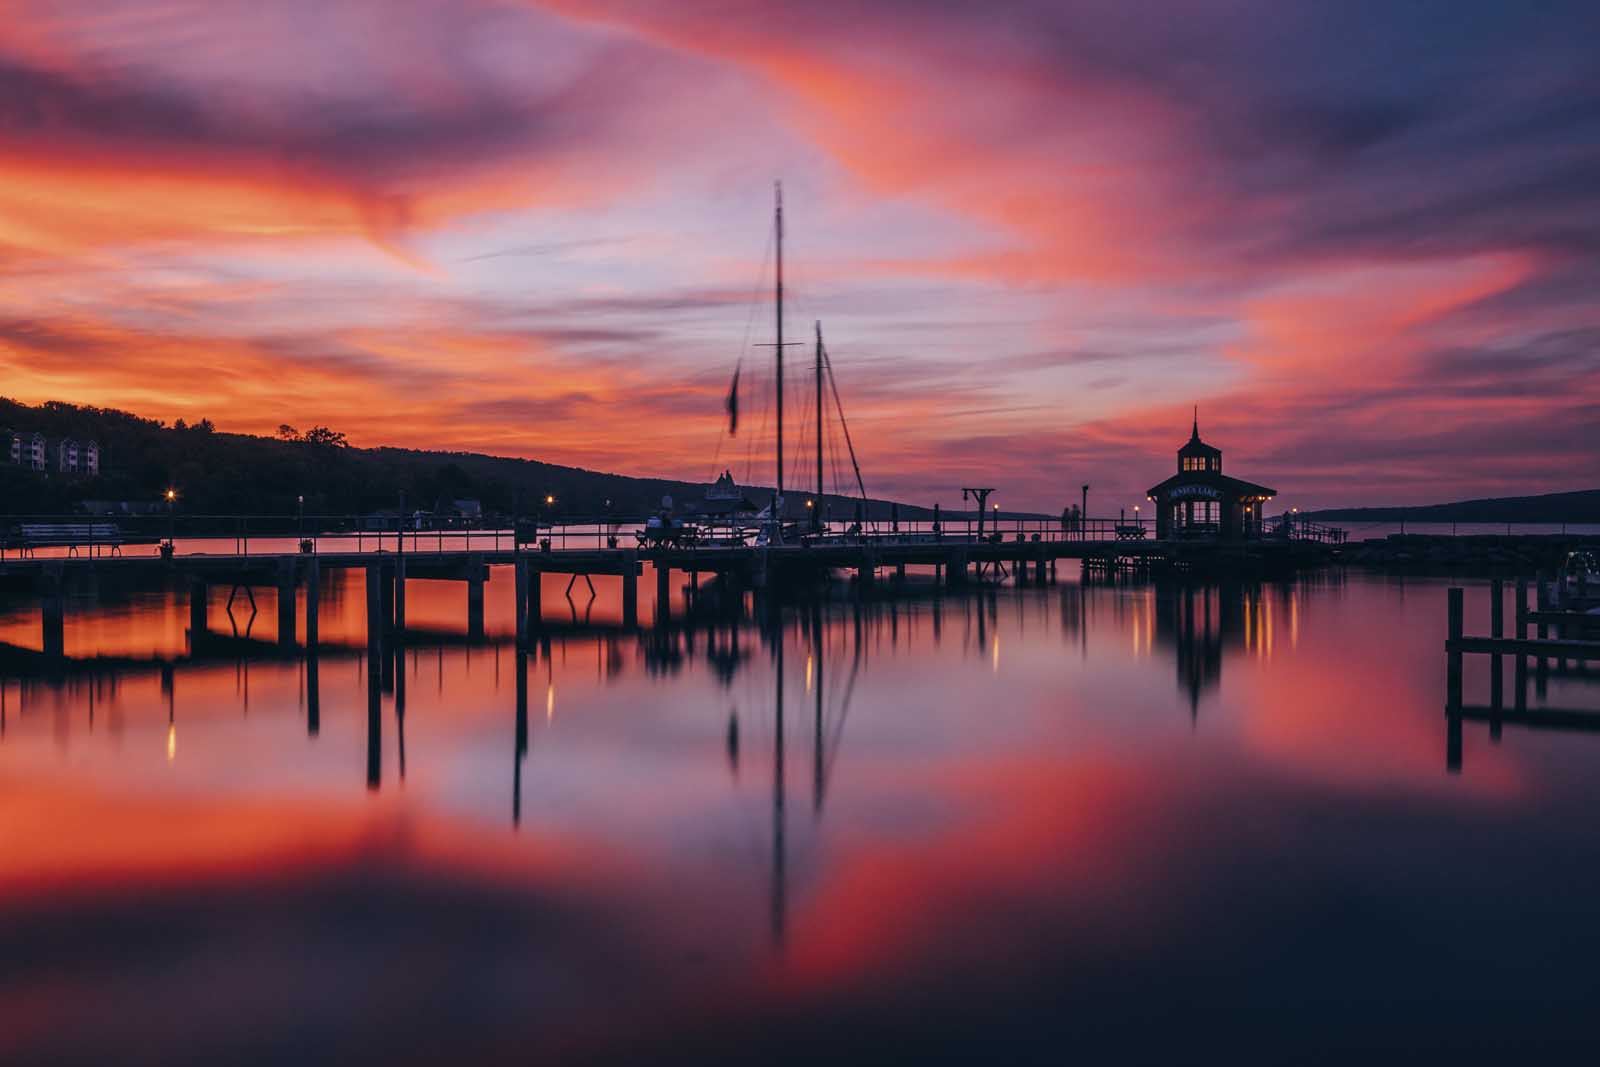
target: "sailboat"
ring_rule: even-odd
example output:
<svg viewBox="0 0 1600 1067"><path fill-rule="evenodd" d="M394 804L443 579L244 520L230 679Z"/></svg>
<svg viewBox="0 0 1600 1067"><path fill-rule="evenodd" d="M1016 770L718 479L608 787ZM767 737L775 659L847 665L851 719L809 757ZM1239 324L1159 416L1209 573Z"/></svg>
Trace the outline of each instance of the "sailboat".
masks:
<svg viewBox="0 0 1600 1067"><path fill-rule="evenodd" d="M784 278L783 267L784 215L781 183L775 184L774 221L775 269L774 291L775 331L774 343L776 424L775 457L775 492L770 503L757 514L757 545L773 545L813 543L830 538L829 525L823 514L825 489L824 458L824 422L830 395L838 415L863 507L866 501L864 485L823 337L821 321L816 322L813 366L815 431L815 495L807 501L807 514L804 523L789 519L785 501L784 439L785 422L784 385L784 348L802 343L784 341ZM829 384L829 394L824 393L824 376ZM734 402L730 394L730 411Z"/></svg>
<svg viewBox="0 0 1600 1067"><path fill-rule="evenodd" d="M690 506L683 516L675 515L670 498L663 498L662 507L637 534L641 547L694 545L711 546L772 545L797 545L830 539L829 525L823 516L825 487L824 453L825 417L829 399L837 413L861 502L853 529L858 535L867 496L819 320L816 324L813 367L815 399L815 495L807 501L805 522L792 520L785 505L785 442L784 357L786 348L800 346L803 342L785 341L784 220L781 182L775 186L774 222L775 276L773 293L775 309L775 340L768 347L773 348L776 419L774 454L775 490L766 504L757 509L725 468L697 507ZM737 433L740 369L736 367L727 400L728 435Z"/></svg>

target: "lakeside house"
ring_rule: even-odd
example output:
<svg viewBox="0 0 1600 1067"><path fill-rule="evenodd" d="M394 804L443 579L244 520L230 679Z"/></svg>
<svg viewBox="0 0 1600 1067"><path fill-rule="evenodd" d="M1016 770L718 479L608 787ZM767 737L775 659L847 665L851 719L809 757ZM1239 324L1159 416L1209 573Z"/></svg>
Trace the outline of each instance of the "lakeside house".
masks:
<svg viewBox="0 0 1600 1067"><path fill-rule="evenodd" d="M1277 495L1274 489L1222 474L1222 451L1199 438L1197 412L1189 440L1178 451L1178 473L1146 491L1147 499L1155 503L1157 539L1205 537L1228 539L1253 538L1262 536L1262 507Z"/></svg>

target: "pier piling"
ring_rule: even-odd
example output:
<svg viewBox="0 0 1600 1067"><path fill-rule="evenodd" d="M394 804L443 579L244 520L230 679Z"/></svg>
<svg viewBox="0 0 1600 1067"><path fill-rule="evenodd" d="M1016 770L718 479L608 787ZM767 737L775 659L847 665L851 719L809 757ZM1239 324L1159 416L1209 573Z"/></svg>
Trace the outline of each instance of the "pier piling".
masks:
<svg viewBox="0 0 1600 1067"><path fill-rule="evenodd" d="M406 591L407 561L402 557L396 557L393 566L393 628L396 633L403 634L406 629Z"/></svg>
<svg viewBox="0 0 1600 1067"><path fill-rule="evenodd" d="M305 571L305 644L309 655L314 659L319 637L320 577L320 564L313 554L307 559Z"/></svg>
<svg viewBox="0 0 1600 1067"><path fill-rule="evenodd" d="M468 632L470 638L477 639L484 635L484 599L485 567L482 556L474 553L467 557L467 597Z"/></svg>
<svg viewBox="0 0 1600 1067"><path fill-rule="evenodd" d="M369 671L376 675L379 670L379 660L381 656L385 627L382 596L383 568L381 564L369 564L365 569L367 616L367 650Z"/></svg>
<svg viewBox="0 0 1600 1067"><path fill-rule="evenodd" d="M1447 707L1450 712L1458 714L1462 701L1462 654L1459 645L1463 635L1463 590L1459 587L1450 587L1447 592Z"/></svg>
<svg viewBox="0 0 1600 1067"><path fill-rule="evenodd" d="M1504 638L1503 581L1497 578L1490 582L1490 593L1491 637L1495 639ZM1496 653L1490 656L1491 678L1491 707L1497 711L1501 709L1503 701L1503 657ZM1501 723L1499 719L1493 719L1490 726L1491 740L1498 741L1501 735Z"/></svg>
<svg viewBox="0 0 1600 1067"><path fill-rule="evenodd" d="M190 619L189 623L191 635L195 637L203 636L207 631L207 613L208 587L203 577L191 575L189 579L189 605Z"/></svg>
<svg viewBox="0 0 1600 1067"><path fill-rule="evenodd" d="M514 564L514 588L516 631L517 646L519 650L526 647L528 632L528 594L529 574L527 561L519 557Z"/></svg>
<svg viewBox="0 0 1600 1067"><path fill-rule="evenodd" d="M276 589L277 601L277 639L280 646L294 646L296 637L296 588L295 561L293 557L282 557L278 560Z"/></svg>
<svg viewBox="0 0 1600 1067"><path fill-rule="evenodd" d="M65 599L64 576L60 565L47 567L40 575L39 590L41 595L42 645L45 655L52 658L64 657L64 629Z"/></svg>
<svg viewBox="0 0 1600 1067"><path fill-rule="evenodd" d="M622 581L622 600L623 626L630 629L637 627L637 608L638 596L637 583L638 561L636 550L626 550L624 554L624 561Z"/></svg>
<svg viewBox="0 0 1600 1067"><path fill-rule="evenodd" d="M1526 640L1528 633L1527 582L1526 578L1517 578L1515 590L1515 609L1514 613L1516 637L1519 641ZM1527 656L1523 652L1517 652L1514 662L1514 699L1516 710L1521 712L1526 710Z"/></svg>

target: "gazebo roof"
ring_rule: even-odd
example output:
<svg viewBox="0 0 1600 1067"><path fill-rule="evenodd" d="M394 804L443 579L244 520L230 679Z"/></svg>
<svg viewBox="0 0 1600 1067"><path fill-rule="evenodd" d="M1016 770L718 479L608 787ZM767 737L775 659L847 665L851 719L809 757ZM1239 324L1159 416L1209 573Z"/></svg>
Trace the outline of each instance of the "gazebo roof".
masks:
<svg viewBox="0 0 1600 1067"><path fill-rule="evenodd" d="M1198 432L1198 419L1196 410L1190 439L1178 452L1180 457L1198 456L1212 458L1221 457L1221 450L1205 443L1200 438Z"/></svg>
<svg viewBox="0 0 1600 1067"><path fill-rule="evenodd" d="M1275 489L1224 475L1216 471L1184 471L1172 476L1148 490L1146 495L1153 498L1179 486L1186 485L1204 485L1242 497L1257 497L1272 498L1278 494Z"/></svg>

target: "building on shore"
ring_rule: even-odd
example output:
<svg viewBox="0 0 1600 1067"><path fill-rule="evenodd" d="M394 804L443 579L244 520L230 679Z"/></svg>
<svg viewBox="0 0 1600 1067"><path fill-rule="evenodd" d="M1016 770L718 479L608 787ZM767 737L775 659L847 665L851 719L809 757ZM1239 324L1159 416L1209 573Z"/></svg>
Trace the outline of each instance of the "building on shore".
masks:
<svg viewBox="0 0 1600 1067"><path fill-rule="evenodd" d="M1222 474L1222 451L1200 439L1197 412L1190 438L1178 451L1178 473L1146 491L1147 498L1155 504L1157 539L1208 538L1229 539L1254 538L1262 535L1262 511L1265 504L1276 496L1276 490Z"/></svg>
<svg viewBox="0 0 1600 1067"><path fill-rule="evenodd" d="M5 431L0 437L8 446L8 459L11 465L43 473L53 469L61 473L93 475L99 475L101 455L97 441L92 439L82 442L70 437L51 441L39 432Z"/></svg>

